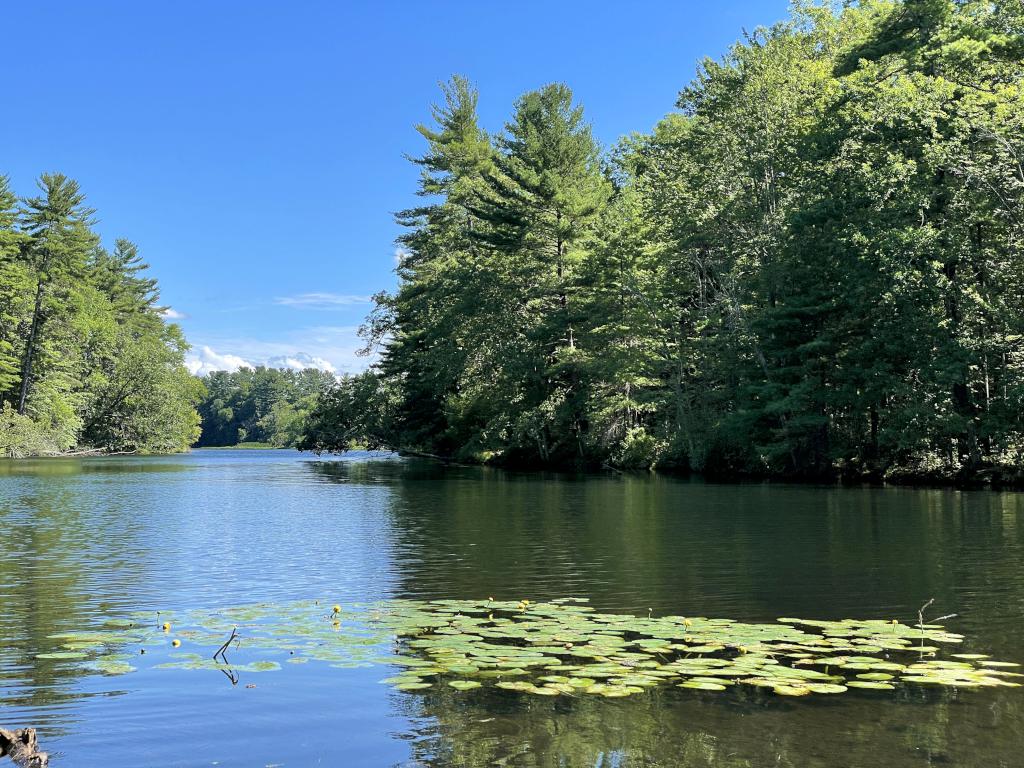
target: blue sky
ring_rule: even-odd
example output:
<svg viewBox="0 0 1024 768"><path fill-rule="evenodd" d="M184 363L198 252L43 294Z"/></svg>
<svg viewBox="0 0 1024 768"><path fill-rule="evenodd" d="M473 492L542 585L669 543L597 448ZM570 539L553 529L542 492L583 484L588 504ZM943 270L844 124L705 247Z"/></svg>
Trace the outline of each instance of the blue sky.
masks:
<svg viewBox="0 0 1024 768"><path fill-rule="evenodd" d="M98 229L109 244L119 235L137 241L193 347L192 362L203 370L249 363L319 360L340 372L364 368L355 333L373 293L394 286L396 226L390 213L412 204L417 172L403 157L423 150L415 130L438 97L437 82L464 73L480 87L481 122L488 131L499 132L518 94L557 80L571 85L603 145L633 130L646 131L667 112L703 56L719 56L742 32L786 17L786 0L731 0L727 2L401 2L122 1L22 0L4 8L6 105L0 125L0 167L20 194L32 194L38 173L57 169L79 180L100 219Z"/></svg>

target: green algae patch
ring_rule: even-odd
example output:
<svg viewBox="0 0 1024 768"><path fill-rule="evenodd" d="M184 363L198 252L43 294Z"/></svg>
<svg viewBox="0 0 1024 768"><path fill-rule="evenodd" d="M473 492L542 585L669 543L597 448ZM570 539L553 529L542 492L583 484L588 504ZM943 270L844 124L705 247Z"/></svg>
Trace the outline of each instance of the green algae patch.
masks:
<svg viewBox="0 0 1024 768"><path fill-rule="evenodd" d="M889 691L905 686L961 688L1020 687L1018 663L994 660L984 653L956 653L940 658L944 646L958 647L965 638L936 624L908 625L890 620L821 620L786 617L770 623L752 623L720 618L608 614L597 611L578 598L546 602L482 600L393 601L344 605L326 601L265 603L177 613L147 612L105 620L98 626L51 636L58 649L37 656L81 665L84 670L105 674L125 674L144 664L151 669L223 671L231 678L241 672L274 672L286 663L321 663L333 669L385 665L397 672L381 682L407 693L442 687L460 692L486 688L511 694L545 697L590 695L611 698L638 696L659 688L720 693L741 688L773 695L798 697L836 695L852 691ZM194 653L168 652L164 623L170 620L175 636L186 640Z"/></svg>

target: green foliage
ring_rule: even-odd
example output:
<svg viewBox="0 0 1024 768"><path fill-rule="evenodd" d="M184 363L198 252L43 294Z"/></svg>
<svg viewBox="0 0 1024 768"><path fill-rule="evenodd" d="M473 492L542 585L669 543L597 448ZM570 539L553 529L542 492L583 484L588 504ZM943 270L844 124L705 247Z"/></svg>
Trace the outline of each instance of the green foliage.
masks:
<svg viewBox="0 0 1024 768"><path fill-rule="evenodd" d="M265 443L274 447L292 447L299 441L305 428L306 419L317 403L321 394L329 390L335 381L335 375L312 368L300 371L260 367L254 369L244 368L236 372L216 371L203 378L205 389L199 408L202 430L197 444L201 447L234 445L245 442Z"/></svg>
<svg viewBox="0 0 1024 768"><path fill-rule="evenodd" d="M304 435L297 445L300 450L306 450L321 454L327 452L343 452L358 446L374 449L397 444L394 428L396 397L387 381L370 372L346 377L339 380L322 395L305 423Z"/></svg>
<svg viewBox="0 0 1024 768"><path fill-rule="evenodd" d="M369 346L383 349L375 370L391 414L377 438L385 444L472 459L555 465L668 466L711 473L804 476L970 478L1019 475L1024 444L1024 250L1024 88L1024 13L1018 4L961 0L866 0L857 4L797 2L791 20L747 35L719 60L706 60L678 98L677 108L648 135L633 135L602 155L567 87L553 84L519 98L503 133L491 138L476 126L476 92L460 77L444 87L445 105L434 110L437 127L418 129L428 142L421 190L432 204L402 213L404 256L395 295L382 295L365 329ZM335 409L344 424L335 434L321 421L318 449L345 448L360 408L352 401Z"/></svg>
<svg viewBox="0 0 1024 768"><path fill-rule="evenodd" d="M11 458L22 458L35 455L43 455L65 451L75 444L76 436L74 429L68 429L75 423L71 420L55 423L44 423L17 412L9 402L4 402L0 408L0 457Z"/></svg>
<svg viewBox="0 0 1024 768"><path fill-rule="evenodd" d="M186 346L176 326L169 326L159 335L149 335L138 338L124 331L118 334L112 351L117 363L93 393L89 420L85 426L84 435L88 444L101 445L116 450L166 453L179 451L193 444L199 438L199 417L196 408L205 391L201 382L189 374L180 362Z"/></svg>
<svg viewBox="0 0 1024 768"><path fill-rule="evenodd" d="M19 201L10 190L6 178L0 176L0 402L4 402L0 430L0 450L7 455L53 454L75 447L117 451L166 452L185 450L197 436L196 404L200 387L183 366L187 346L177 326L163 323L156 280L148 276L134 243L118 239L113 254L103 249L91 227L92 212L76 182L60 174L43 174L39 180L40 195Z"/></svg>

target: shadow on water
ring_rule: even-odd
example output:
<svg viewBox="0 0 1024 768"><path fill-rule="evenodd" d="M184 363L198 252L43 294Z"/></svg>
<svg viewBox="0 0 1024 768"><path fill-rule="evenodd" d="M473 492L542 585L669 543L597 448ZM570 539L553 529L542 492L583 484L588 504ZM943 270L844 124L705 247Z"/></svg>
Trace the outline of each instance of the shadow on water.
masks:
<svg viewBox="0 0 1024 768"><path fill-rule="evenodd" d="M457 766L511 765L520 766L685 766L689 768L760 768L771 764L791 768L840 768L844 766L902 768L918 766L1017 766L1019 736L1004 730L1023 713L1008 697L992 697L980 702L970 696L926 694L896 696L847 694L834 700L785 700L748 693L702 694L691 691L655 692L619 703L582 697L539 701L482 695L473 700L441 690L429 692L414 705L405 703L419 723L413 750L418 765Z"/></svg>

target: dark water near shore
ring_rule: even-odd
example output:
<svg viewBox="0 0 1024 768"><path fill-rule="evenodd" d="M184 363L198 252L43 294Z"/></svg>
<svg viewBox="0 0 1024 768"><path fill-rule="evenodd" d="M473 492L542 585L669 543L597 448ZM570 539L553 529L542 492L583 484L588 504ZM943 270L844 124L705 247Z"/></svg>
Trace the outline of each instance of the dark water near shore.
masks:
<svg viewBox="0 0 1024 768"><path fill-rule="evenodd" d="M69 663L34 658L56 647L49 634L86 627L96 618L146 609L187 609L312 598L343 602L397 597L539 599L581 595L602 611L712 616L760 622L778 617L916 619L917 606L934 597L936 613L959 613L946 626L968 637L963 649L1024 663L1024 494L900 489L849 489L768 485L715 485L657 477L514 474L482 468L447 468L426 461L364 455L328 462L285 451L204 451L177 457L0 462L0 727L37 726L56 768L84 766L516 766L800 768L1024 765L1024 689L863 691L801 699L669 689L621 700L522 697L498 691L401 693L379 684L386 668L338 669L314 662L242 679L235 687L216 671L150 670L117 677L86 675Z"/></svg>

